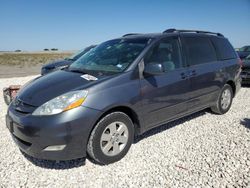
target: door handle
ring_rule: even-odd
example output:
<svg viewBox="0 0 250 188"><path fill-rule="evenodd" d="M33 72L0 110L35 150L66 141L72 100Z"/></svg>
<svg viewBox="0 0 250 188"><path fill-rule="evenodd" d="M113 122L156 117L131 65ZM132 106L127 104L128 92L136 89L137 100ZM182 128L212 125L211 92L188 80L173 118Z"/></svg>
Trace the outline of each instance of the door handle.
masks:
<svg viewBox="0 0 250 188"><path fill-rule="evenodd" d="M195 76L197 75L196 70L191 70L189 73L189 75L190 77Z"/></svg>
<svg viewBox="0 0 250 188"><path fill-rule="evenodd" d="M182 79L186 79L187 77L187 75L183 72L180 74Z"/></svg>

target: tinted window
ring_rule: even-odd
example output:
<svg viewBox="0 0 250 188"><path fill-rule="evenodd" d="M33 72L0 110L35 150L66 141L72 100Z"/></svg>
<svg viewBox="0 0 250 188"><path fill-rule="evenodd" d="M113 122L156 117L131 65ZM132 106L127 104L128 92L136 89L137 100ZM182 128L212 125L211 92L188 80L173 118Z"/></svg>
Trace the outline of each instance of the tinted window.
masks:
<svg viewBox="0 0 250 188"><path fill-rule="evenodd" d="M222 60L232 59L236 58L236 54L235 51L227 39L223 38L214 38L213 36L212 40L216 49L216 50L218 54L219 59Z"/></svg>
<svg viewBox="0 0 250 188"><path fill-rule="evenodd" d="M246 50L248 52L250 52L250 47L247 47Z"/></svg>
<svg viewBox="0 0 250 188"><path fill-rule="evenodd" d="M239 51L244 52L250 51L250 46L244 46L240 48Z"/></svg>
<svg viewBox="0 0 250 188"><path fill-rule="evenodd" d="M144 63L147 64L151 63L160 64L163 66L163 70L166 72L174 70L181 67L181 60L179 44L178 39L173 38L169 38L163 40L152 48L147 54L144 59Z"/></svg>
<svg viewBox="0 0 250 188"><path fill-rule="evenodd" d="M209 38L203 37L199 37L195 36L197 37L185 37L184 39L186 46L187 56L188 64L191 65L201 64L215 61L217 60L216 53L214 48Z"/></svg>

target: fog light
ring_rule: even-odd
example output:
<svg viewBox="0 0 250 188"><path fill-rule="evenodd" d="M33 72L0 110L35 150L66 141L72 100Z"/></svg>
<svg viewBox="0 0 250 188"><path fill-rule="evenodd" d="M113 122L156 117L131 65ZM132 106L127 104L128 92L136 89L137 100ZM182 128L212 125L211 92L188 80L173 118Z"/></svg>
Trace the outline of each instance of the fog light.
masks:
<svg viewBox="0 0 250 188"><path fill-rule="evenodd" d="M65 145L52 145L54 146L49 146L44 149L44 151L57 151L62 150L67 146Z"/></svg>

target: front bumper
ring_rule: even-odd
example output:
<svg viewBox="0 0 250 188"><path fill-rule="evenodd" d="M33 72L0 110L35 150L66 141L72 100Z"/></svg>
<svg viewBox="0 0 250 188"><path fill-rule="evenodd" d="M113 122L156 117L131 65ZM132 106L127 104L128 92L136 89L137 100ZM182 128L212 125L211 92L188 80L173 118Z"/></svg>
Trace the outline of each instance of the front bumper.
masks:
<svg viewBox="0 0 250 188"><path fill-rule="evenodd" d="M79 107L56 115L48 116L33 116L30 114L23 114L15 110L12 105L10 105L6 117L6 124L14 140L20 149L25 153L36 158L52 160L68 160L86 157L86 149L89 136L94 125L97 119L101 115L100 111L84 107ZM50 146L54 146L56 145L66 145L64 149L56 151L47 151L44 149Z"/></svg>
<svg viewBox="0 0 250 188"><path fill-rule="evenodd" d="M242 84L250 84L250 72L248 72L242 71L241 74Z"/></svg>

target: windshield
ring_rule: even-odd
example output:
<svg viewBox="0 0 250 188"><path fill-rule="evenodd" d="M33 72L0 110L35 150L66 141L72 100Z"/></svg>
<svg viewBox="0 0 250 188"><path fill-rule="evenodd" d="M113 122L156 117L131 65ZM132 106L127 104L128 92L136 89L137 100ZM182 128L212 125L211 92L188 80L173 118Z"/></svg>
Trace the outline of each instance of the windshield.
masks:
<svg viewBox="0 0 250 188"><path fill-rule="evenodd" d="M145 47L148 43L148 39L117 39L105 42L92 49L72 64L69 68L69 70L94 71L101 72L117 73L122 72L135 60Z"/></svg>
<svg viewBox="0 0 250 188"><path fill-rule="evenodd" d="M75 53L69 57L65 58L67 60L76 60L79 55L84 52L85 49L81 50L80 50Z"/></svg>
<svg viewBox="0 0 250 188"><path fill-rule="evenodd" d="M90 46L84 49L80 50L74 54L69 57L65 58L67 60L71 60L75 61L81 57L83 55L93 48L95 47L95 45L91 45L93 46Z"/></svg>

